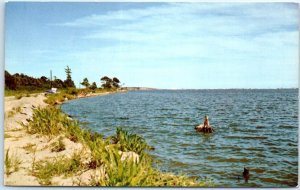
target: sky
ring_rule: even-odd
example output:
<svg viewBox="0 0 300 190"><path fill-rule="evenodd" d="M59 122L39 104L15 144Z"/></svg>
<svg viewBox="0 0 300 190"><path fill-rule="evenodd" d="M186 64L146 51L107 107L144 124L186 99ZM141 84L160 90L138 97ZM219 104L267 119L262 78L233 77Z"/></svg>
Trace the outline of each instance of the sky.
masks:
<svg viewBox="0 0 300 190"><path fill-rule="evenodd" d="M124 86L134 86L173 89L205 89L248 88L293 88L298 87L299 52L299 9L298 4L292 3L125 3L68 3L10 2L6 4L5 27L5 69L12 73L23 73L33 77L49 76L52 69L53 76L64 80L66 77L64 69L68 65L72 71L72 78L77 86L86 77L99 85L101 76L115 77L119 78Z"/></svg>

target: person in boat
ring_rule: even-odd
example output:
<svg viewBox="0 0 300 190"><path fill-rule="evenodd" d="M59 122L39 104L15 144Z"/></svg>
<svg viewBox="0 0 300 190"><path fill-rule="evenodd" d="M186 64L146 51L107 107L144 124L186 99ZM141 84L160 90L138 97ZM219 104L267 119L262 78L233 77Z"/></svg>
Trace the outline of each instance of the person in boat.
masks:
<svg viewBox="0 0 300 190"><path fill-rule="evenodd" d="M204 118L203 128L210 128L208 117L206 114Z"/></svg>

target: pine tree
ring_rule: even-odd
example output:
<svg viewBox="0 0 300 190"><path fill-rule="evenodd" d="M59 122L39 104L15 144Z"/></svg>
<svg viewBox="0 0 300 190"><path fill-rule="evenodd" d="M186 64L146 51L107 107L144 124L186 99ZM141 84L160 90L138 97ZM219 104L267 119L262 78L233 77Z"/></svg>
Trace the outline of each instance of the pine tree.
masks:
<svg viewBox="0 0 300 190"><path fill-rule="evenodd" d="M71 73L72 73L70 68L69 67L68 65L67 68L65 70L67 77L68 78L64 81L65 87L69 88L67 87L75 87L74 81L73 81L71 77Z"/></svg>

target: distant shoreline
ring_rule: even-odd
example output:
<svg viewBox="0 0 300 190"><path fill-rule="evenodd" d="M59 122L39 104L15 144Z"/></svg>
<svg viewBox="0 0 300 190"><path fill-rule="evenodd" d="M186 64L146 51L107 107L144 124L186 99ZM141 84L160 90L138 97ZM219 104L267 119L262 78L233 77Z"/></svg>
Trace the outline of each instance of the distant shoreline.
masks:
<svg viewBox="0 0 300 190"><path fill-rule="evenodd" d="M129 91L138 91L155 90L168 90L172 91L179 90L299 90L298 86L297 88L219 88L213 89L215 88L209 89L204 89L206 88L201 89L191 88L192 89L186 88L171 89L163 88L158 88L140 87L126 87L122 88L125 89Z"/></svg>

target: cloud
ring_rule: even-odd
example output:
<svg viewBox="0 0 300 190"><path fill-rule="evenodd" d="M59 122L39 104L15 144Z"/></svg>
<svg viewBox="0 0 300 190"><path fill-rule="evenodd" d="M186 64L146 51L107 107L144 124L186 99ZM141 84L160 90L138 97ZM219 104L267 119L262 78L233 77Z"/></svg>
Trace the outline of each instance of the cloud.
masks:
<svg viewBox="0 0 300 190"><path fill-rule="evenodd" d="M52 47L53 55L57 64L65 64L67 61L74 70L74 76L77 75L76 82L87 76L98 76L90 80L97 81L100 74L119 76L129 85L145 85L154 87L158 84L165 88L169 86L193 88L242 87L249 86L254 87L260 82L262 87L272 87L285 83L289 85L297 83L297 73L295 69L298 63L298 16L298 5L291 3L150 3L144 3L137 7L135 3L123 4L118 2L118 8L112 3L113 9L101 10L101 2L92 14L64 22L52 24L53 30L63 31L70 35L58 52L56 45ZM170 78L168 84L158 83L165 77ZM45 53L41 50L37 59L42 59ZM179 76L184 76L185 81L180 81ZM155 74L157 80L152 79ZM191 86L182 86L187 84Z"/></svg>

